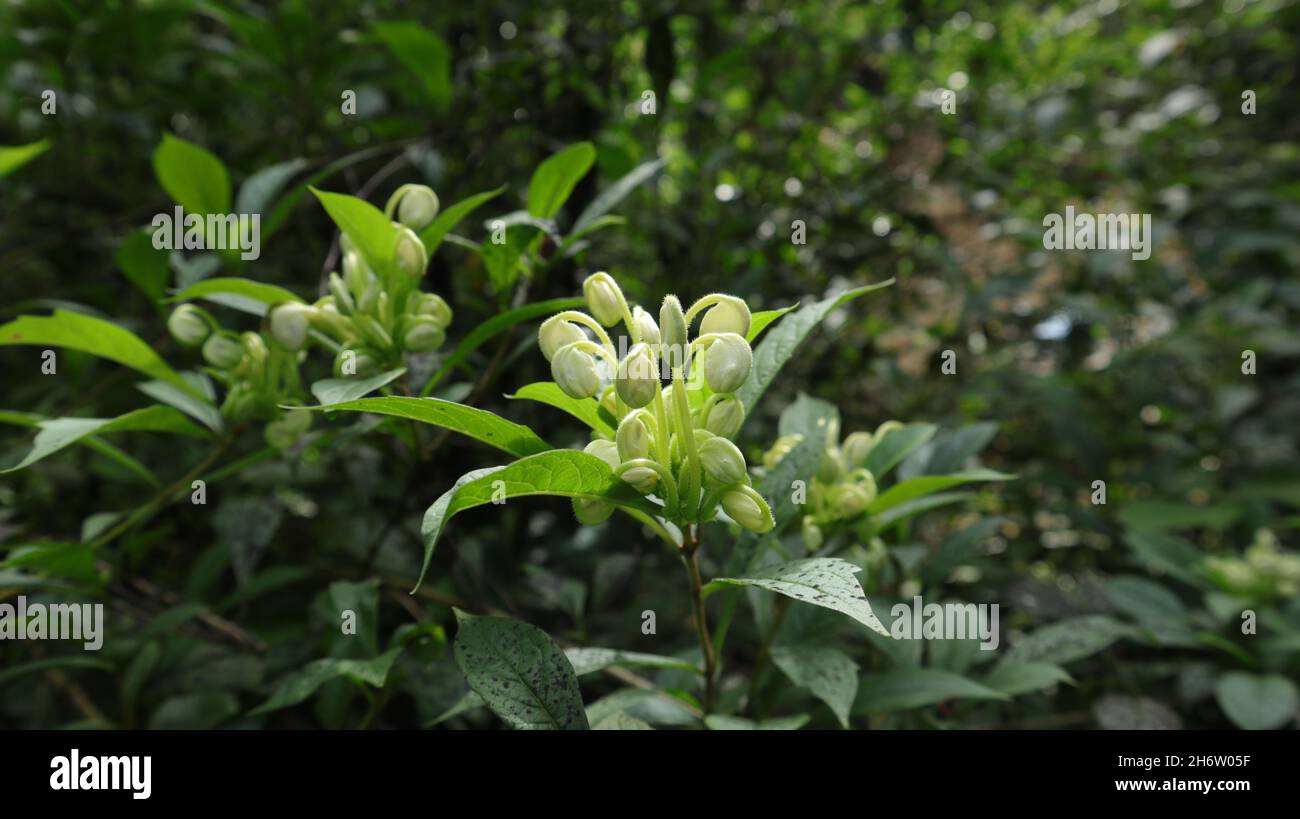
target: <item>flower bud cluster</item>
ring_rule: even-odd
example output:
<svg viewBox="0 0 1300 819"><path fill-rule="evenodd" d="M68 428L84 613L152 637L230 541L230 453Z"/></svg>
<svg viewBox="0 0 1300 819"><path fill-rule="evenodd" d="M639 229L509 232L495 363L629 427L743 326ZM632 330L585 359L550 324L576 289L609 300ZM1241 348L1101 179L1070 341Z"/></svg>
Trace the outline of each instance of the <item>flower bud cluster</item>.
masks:
<svg viewBox="0 0 1300 819"><path fill-rule="evenodd" d="M817 469L807 489L806 512L800 525L805 547L809 553L817 551L825 542L827 531L838 524L860 518L877 497L876 477L865 466L873 448L891 431L902 426L898 421L886 421L873 433L853 432L840 441L838 423L828 430ZM801 435L789 435L780 437L762 457L763 468L772 469L803 440Z"/></svg>
<svg viewBox="0 0 1300 819"><path fill-rule="evenodd" d="M664 518L683 524L711 520L719 507L733 520L750 531L765 532L774 526L769 505L751 485L745 458L733 441L742 426L746 410L735 393L748 381L754 360L747 338L751 315L743 299L721 293L703 297L684 312L676 296L665 296L657 318L639 306L629 305L616 280L604 272L590 275L582 285L589 312L564 311L544 321L539 331L539 347L551 364L552 377L563 393L576 400L598 399L600 409L617 423L615 437L595 439L585 450L606 461L622 479L642 495L654 495L664 503ZM613 509L600 500L575 500L575 514L582 523L597 523L607 518ZM622 324L624 335L617 350L607 330ZM689 330L695 318L702 315L697 335L691 340Z"/></svg>

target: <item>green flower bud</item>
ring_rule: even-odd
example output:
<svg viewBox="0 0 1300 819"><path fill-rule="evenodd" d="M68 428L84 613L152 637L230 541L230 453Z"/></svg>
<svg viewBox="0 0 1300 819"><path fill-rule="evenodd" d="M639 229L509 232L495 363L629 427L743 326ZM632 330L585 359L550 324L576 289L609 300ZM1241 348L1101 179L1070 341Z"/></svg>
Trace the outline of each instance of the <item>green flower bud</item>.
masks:
<svg viewBox="0 0 1300 819"><path fill-rule="evenodd" d="M620 477L642 495L647 494L653 491L659 480L659 473L651 467L639 466L625 470Z"/></svg>
<svg viewBox="0 0 1300 819"><path fill-rule="evenodd" d="M662 339L659 328L654 319L650 314L639 306L635 306L632 313L633 322L640 337L640 341L650 346L655 352Z"/></svg>
<svg viewBox="0 0 1300 819"><path fill-rule="evenodd" d="M328 289L333 298L336 309L343 315L351 315L355 309L355 301L345 282L337 273L331 272L329 276Z"/></svg>
<svg viewBox="0 0 1300 819"><path fill-rule="evenodd" d="M870 503L872 499L868 493L859 485L847 483L838 486L833 490L832 501L837 511L841 517L848 518L856 517L862 514Z"/></svg>
<svg viewBox="0 0 1300 819"><path fill-rule="evenodd" d="M572 498L572 505L575 517L580 524L590 526L602 523L612 516L614 509L613 505L600 500L583 498Z"/></svg>
<svg viewBox="0 0 1300 819"><path fill-rule="evenodd" d="M280 344L290 351L299 351L306 345L309 326L308 320L310 308L295 302L289 302L275 306L270 312L269 319L271 336Z"/></svg>
<svg viewBox="0 0 1300 819"><path fill-rule="evenodd" d="M264 438L269 445L279 449L284 449L291 446L310 428L312 421L312 412L305 410L292 410L287 412L280 418L268 424L264 430Z"/></svg>
<svg viewBox="0 0 1300 819"><path fill-rule="evenodd" d="M762 461L765 468L772 469L791 451L803 440L803 436L799 434L780 436L775 443L763 454Z"/></svg>
<svg viewBox="0 0 1300 819"><path fill-rule="evenodd" d="M616 436L617 452L621 462L650 457L654 442L649 423L652 416L644 410L637 410L629 413L619 424Z"/></svg>
<svg viewBox="0 0 1300 819"><path fill-rule="evenodd" d="M599 400L601 409L602 409L617 421L621 420L618 411L618 403L616 391L613 385L609 385L603 392Z"/></svg>
<svg viewBox="0 0 1300 819"><path fill-rule="evenodd" d="M843 475L844 469L837 450L833 449L828 449L823 452L816 474L816 479L824 483L835 483Z"/></svg>
<svg viewBox="0 0 1300 819"><path fill-rule="evenodd" d="M659 326L661 334L661 356L668 361L670 367L685 366L688 336L684 315L679 301L675 296L669 295L664 298L659 315Z"/></svg>
<svg viewBox="0 0 1300 819"><path fill-rule="evenodd" d="M416 311L417 315L431 317L438 325L444 329L450 325L453 315L451 308L441 296L431 293L419 293L412 296L418 296Z"/></svg>
<svg viewBox="0 0 1300 819"><path fill-rule="evenodd" d="M429 187L422 185L410 185L399 201L397 209L398 222L415 231L420 231L433 222L439 211L440 204L436 193Z"/></svg>
<svg viewBox="0 0 1300 819"><path fill-rule="evenodd" d="M586 333L577 325L558 316L554 316L542 323L539 329L539 345L544 356L548 361L552 360L556 352L562 347L575 342L587 340Z"/></svg>
<svg viewBox="0 0 1300 819"><path fill-rule="evenodd" d="M810 553L817 551L824 544L824 536L822 530L810 516L804 516L802 523L802 537L806 551Z"/></svg>
<svg viewBox="0 0 1300 819"><path fill-rule="evenodd" d="M753 362L752 350L743 337L737 334L727 333L718 337L708 348L705 360L705 378L711 390L716 393L732 393L741 387L748 378Z"/></svg>
<svg viewBox="0 0 1300 819"><path fill-rule="evenodd" d="M699 448L699 457L704 470L709 477L720 484L742 483L748 480L745 459L739 449L730 441L723 437L715 436L705 441Z"/></svg>
<svg viewBox="0 0 1300 819"><path fill-rule="evenodd" d="M366 265L357 252L351 251L344 253L342 257L343 281L351 293L358 297L363 293L375 277L373 273Z"/></svg>
<svg viewBox="0 0 1300 819"><path fill-rule="evenodd" d="M613 469L618 467L622 463L616 443L607 439L596 439L587 444L583 451L600 458L604 461Z"/></svg>
<svg viewBox="0 0 1300 819"><path fill-rule="evenodd" d="M866 494L868 505L877 498L877 485L873 474L869 471L862 468L858 468L849 473L848 480L854 484Z"/></svg>
<svg viewBox="0 0 1300 819"><path fill-rule="evenodd" d="M406 320L406 327L403 337L403 348L409 352L420 353L433 351L442 345L445 340L445 332L436 320L422 315Z"/></svg>
<svg viewBox="0 0 1300 819"><path fill-rule="evenodd" d="M194 347L201 345L211 335L211 328L199 309L189 304L180 304L170 315L167 321L167 327L172 336L183 346Z"/></svg>
<svg viewBox="0 0 1300 819"><path fill-rule="evenodd" d="M742 402L733 396L723 395L713 395L707 399L700 412L700 426L714 434L725 438L734 439L744 421L744 407Z"/></svg>
<svg viewBox="0 0 1300 819"><path fill-rule="evenodd" d="M578 348L577 344L570 344L558 349L551 362L552 377L556 384L571 398L580 399L594 396L600 390L600 376L596 361L592 355Z"/></svg>
<svg viewBox="0 0 1300 819"><path fill-rule="evenodd" d="M721 499L722 508L730 518L747 530L760 534L772 530L775 524L771 511L766 501L758 492L748 485L742 485L724 493Z"/></svg>
<svg viewBox="0 0 1300 819"><path fill-rule="evenodd" d="M863 465L873 446L873 437L870 433L862 432L854 432L845 438L841 448L846 467L855 468Z"/></svg>
<svg viewBox="0 0 1300 819"><path fill-rule="evenodd" d="M603 326L610 327L622 320L624 307L626 303L620 288L614 279L606 273L598 272L587 277L583 284L583 292L590 312Z"/></svg>
<svg viewBox="0 0 1300 819"><path fill-rule="evenodd" d="M751 313L744 300L733 296L724 296L723 300L710 307L705 313L700 326L700 334L719 333L734 333L744 338L749 331L751 320Z"/></svg>
<svg viewBox="0 0 1300 819"><path fill-rule="evenodd" d="M244 355L244 349L240 342L230 335L218 333L212 333L203 345L202 350L203 357L208 363L217 368L227 370L233 369L239 365Z"/></svg>
<svg viewBox="0 0 1300 819"><path fill-rule="evenodd" d="M428 263L428 255L424 245L416 233L408 227L403 226L398 229L399 234L394 253L394 257L397 269L403 274L416 278L423 276Z"/></svg>
<svg viewBox="0 0 1300 819"><path fill-rule="evenodd" d="M221 414L230 421L238 423L249 419L257 412L257 398L251 385L245 382L237 382L229 391L221 407Z"/></svg>
<svg viewBox="0 0 1300 819"><path fill-rule="evenodd" d="M881 424L876 430L873 436L873 444L878 443L883 439L885 435L893 431L904 428L904 426L901 422L894 420L889 420Z"/></svg>
<svg viewBox="0 0 1300 819"><path fill-rule="evenodd" d="M337 354L334 364L334 373L336 377L344 378L348 377L369 375L378 370L378 356L370 350L362 349L344 349Z"/></svg>
<svg viewBox="0 0 1300 819"><path fill-rule="evenodd" d="M619 397L632 408L640 408L650 404L660 389L660 385L656 363L647 344L641 343L633 346L619 366L615 384Z"/></svg>

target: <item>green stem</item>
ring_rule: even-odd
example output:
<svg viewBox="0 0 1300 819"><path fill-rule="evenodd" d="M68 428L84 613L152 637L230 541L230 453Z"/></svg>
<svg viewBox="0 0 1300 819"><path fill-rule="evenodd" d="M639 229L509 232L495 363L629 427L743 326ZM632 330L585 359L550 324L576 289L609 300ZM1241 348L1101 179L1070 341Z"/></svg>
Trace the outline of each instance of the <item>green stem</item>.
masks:
<svg viewBox="0 0 1300 819"><path fill-rule="evenodd" d="M697 530L692 525L683 547L683 560L687 569L691 592L691 599L698 639L704 662L705 688L703 711L706 716L714 707L717 660L708 631L703 595L703 585L700 571L698 553L699 543Z"/></svg>
<svg viewBox="0 0 1300 819"><path fill-rule="evenodd" d="M687 466L686 479L681 493L682 515L687 521L695 521L698 513L699 492L701 485L701 467L694 441L694 431L691 419L682 368L676 366L673 370L673 402L681 445L684 453Z"/></svg>

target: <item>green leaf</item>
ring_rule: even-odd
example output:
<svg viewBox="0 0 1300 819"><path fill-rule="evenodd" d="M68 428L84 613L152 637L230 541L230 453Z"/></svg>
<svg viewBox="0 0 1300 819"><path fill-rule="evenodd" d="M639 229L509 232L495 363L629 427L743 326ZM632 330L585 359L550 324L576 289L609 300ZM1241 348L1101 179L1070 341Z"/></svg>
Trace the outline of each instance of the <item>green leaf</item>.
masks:
<svg viewBox="0 0 1300 819"><path fill-rule="evenodd" d="M216 727L239 712L239 702L235 695L228 691L204 691L167 698L151 715L148 725L149 730L208 730Z"/></svg>
<svg viewBox="0 0 1300 819"><path fill-rule="evenodd" d="M714 591L720 584L756 587L779 593L798 600L838 611L845 614L883 636L890 635L874 614L855 575L861 568L840 558L806 558L765 567L744 577L714 579L708 585L706 592Z"/></svg>
<svg viewBox="0 0 1300 819"><path fill-rule="evenodd" d="M893 284L894 279L854 289L840 295L830 297L797 310L767 335L754 351L751 375L736 393L742 402L748 416L752 415L759 400L799 345L832 310L862 296Z"/></svg>
<svg viewBox="0 0 1300 819"><path fill-rule="evenodd" d="M304 159L296 158L268 166L259 170L248 177L240 188L236 200L235 212L242 214L259 214L265 216L270 210L275 200L290 180L310 164Z"/></svg>
<svg viewBox="0 0 1300 819"><path fill-rule="evenodd" d="M1127 529L1145 531L1165 531L1175 529L1199 529L1206 528L1221 531L1237 522L1244 512L1244 507L1227 504L1222 502L1204 506L1158 500L1131 502L1122 507L1118 515L1119 522Z"/></svg>
<svg viewBox="0 0 1300 819"><path fill-rule="evenodd" d="M426 396L458 365L477 349L489 340L504 331L522 322L566 310L580 308L586 303L583 298L569 297L532 303L494 316L478 325L461 341L435 374L426 382L420 394Z"/></svg>
<svg viewBox="0 0 1300 819"><path fill-rule="evenodd" d="M592 725L592 730L653 730L653 727L646 722L623 711L617 711L606 716L598 723Z"/></svg>
<svg viewBox="0 0 1300 819"><path fill-rule="evenodd" d="M472 471L461 477L455 486L436 500L426 511L422 526L425 553L417 588L422 581L438 539L447 521L458 512L501 499L538 495L547 495L603 501L624 509L657 515L662 509L638 494L615 474L606 462L591 454L572 450L552 450L522 458L506 466Z"/></svg>
<svg viewBox="0 0 1300 819"><path fill-rule="evenodd" d="M228 172L221 160L204 148L164 132L163 139L153 153L153 166L158 180L169 196L187 212L205 215L229 213L231 206L231 186Z"/></svg>
<svg viewBox="0 0 1300 819"><path fill-rule="evenodd" d="M941 506L957 503L972 497L972 492L952 492L935 494L900 504L872 518L868 521L874 531L878 532L897 522Z"/></svg>
<svg viewBox="0 0 1300 819"><path fill-rule="evenodd" d="M50 148L50 142L46 140L39 141L19 146L0 146L0 178L5 177Z"/></svg>
<svg viewBox="0 0 1300 819"><path fill-rule="evenodd" d="M982 422L964 426L948 433L935 441L925 463L923 471L926 474L947 474L961 469L969 459L984 449L997 433L998 425L992 422Z"/></svg>
<svg viewBox="0 0 1300 819"><path fill-rule="evenodd" d="M1103 650L1118 640L1131 634L1130 627L1104 615L1091 615L1062 621L1039 629L1016 643L1004 656L1002 663L1009 664L1036 661L1063 665L1085 658Z"/></svg>
<svg viewBox="0 0 1300 819"><path fill-rule="evenodd" d="M86 315L57 309L52 316L21 316L0 327L0 345L29 345L62 347L81 351L122 364L152 377L170 383L187 392L195 392L194 388L147 344L131 332L113 323Z"/></svg>
<svg viewBox="0 0 1300 819"><path fill-rule="evenodd" d="M323 406L348 402L361 398L401 377L407 371L405 367L400 367L365 378L348 377L324 379L314 382L311 386L311 392Z"/></svg>
<svg viewBox="0 0 1300 819"><path fill-rule="evenodd" d="M657 655L594 647L575 647L565 649L565 654L572 664L576 675L581 676L613 666L645 667L688 671L698 674L703 673L697 666L685 660Z"/></svg>
<svg viewBox="0 0 1300 819"><path fill-rule="evenodd" d="M367 201L350 195L327 192L311 187L311 191L317 198L340 230L350 239L373 272L382 277L389 271L394 255L398 233L391 220Z"/></svg>
<svg viewBox="0 0 1300 819"><path fill-rule="evenodd" d="M752 314L750 326L746 339L752 345L761 333L771 324L795 309L800 305L796 304L789 307L774 310L760 311Z"/></svg>
<svg viewBox="0 0 1300 819"><path fill-rule="evenodd" d="M1197 568L1202 563L1202 555L1195 545L1179 536L1157 531L1126 531L1125 540L1133 548L1138 560L1156 572L1164 573L1195 587L1208 588L1212 585L1198 573Z"/></svg>
<svg viewBox="0 0 1300 819"><path fill-rule="evenodd" d="M878 514L909 501L925 496L965 483L976 482L1013 480L1015 476L983 468L949 475L928 475L915 478L896 484L880 495L876 499L868 508L868 513L873 515Z"/></svg>
<svg viewBox="0 0 1300 819"><path fill-rule="evenodd" d="M575 221L570 232L570 237L586 234L584 229L592 225L599 219L609 212L638 187L658 174L667 163L667 158L660 158L641 163L608 188L601 192L582 212Z"/></svg>
<svg viewBox="0 0 1300 819"><path fill-rule="evenodd" d="M830 708L843 727L847 728L850 709L856 696L858 685L858 668L850 657L835 647L807 645L802 646L775 646L771 652L772 661L795 685L807 689Z"/></svg>
<svg viewBox="0 0 1300 819"><path fill-rule="evenodd" d="M527 198L528 210L534 217L552 219L568 199L577 183L590 169L596 157L596 150L590 142L580 142L564 149L543 161L538 167L531 178Z"/></svg>
<svg viewBox="0 0 1300 819"><path fill-rule="evenodd" d="M505 241L500 243L490 240L481 243L478 247L478 252L487 268L489 280L495 292L500 295L508 294L518 279L524 254L538 232L535 226L524 224L516 224L505 228Z"/></svg>
<svg viewBox="0 0 1300 819"><path fill-rule="evenodd" d="M325 683L339 677L345 677L358 684L364 683L380 689L385 685L389 671L403 648L397 647L369 660L326 658L319 659L288 675L281 681L269 699L249 714L256 715L293 706L306 700Z"/></svg>
<svg viewBox="0 0 1300 819"><path fill-rule="evenodd" d="M418 78L427 98L439 108L445 108L451 97L451 53L442 38L417 22L374 22L371 28L402 64Z"/></svg>
<svg viewBox="0 0 1300 819"><path fill-rule="evenodd" d="M127 235L115 254L115 262L124 275L152 300L156 303L162 300L171 275L167 253L153 248L151 233L147 231L137 231Z"/></svg>
<svg viewBox="0 0 1300 819"><path fill-rule="evenodd" d="M582 241L587 236L609 227L625 225L627 221L624 217L613 215L607 215L598 218L580 230L575 230L565 237L556 250L556 254L564 258L568 258L581 252L588 244Z"/></svg>
<svg viewBox="0 0 1300 819"><path fill-rule="evenodd" d="M503 185L496 189L471 196L441 211L434 221L421 232L420 237L430 257L440 246L447 234L468 215L483 204L495 198L505 191L507 186Z"/></svg>
<svg viewBox="0 0 1300 819"><path fill-rule="evenodd" d="M7 663L6 667L0 668L0 684L6 683L11 680L33 672L54 668L66 668L93 669L111 671L113 667L109 662L76 655L60 655L12 665Z"/></svg>
<svg viewBox="0 0 1300 819"><path fill-rule="evenodd" d="M587 730L589 726L573 666L560 648L546 633L527 623L506 618L471 616L457 610L459 625L454 646L455 658L471 689L480 696L497 716L515 729Z"/></svg>
<svg viewBox="0 0 1300 819"><path fill-rule="evenodd" d="M581 421L593 430L610 438L614 436L616 430L614 425L601 414L598 402L594 398L575 399L567 395L553 382L538 382L521 387L517 392L506 396L509 399L526 399L543 403L564 411Z"/></svg>
<svg viewBox="0 0 1300 819"><path fill-rule="evenodd" d="M987 540L995 534L1005 521L1000 517L988 517L949 535L939 546L933 555L919 566L922 577L927 584L942 582L954 568L967 563L981 554L981 549Z"/></svg>
<svg viewBox="0 0 1300 819"><path fill-rule="evenodd" d="M1222 675L1215 684L1215 697L1223 711L1237 728L1249 730L1268 730L1282 728L1296 719L1300 701L1295 684L1280 674L1256 675L1240 671L1232 671Z"/></svg>
<svg viewBox="0 0 1300 819"><path fill-rule="evenodd" d="M878 481L895 465L913 451L927 442L937 431L936 425L924 423L913 423L887 432L882 439L874 444L870 450L864 466Z"/></svg>
<svg viewBox="0 0 1300 819"><path fill-rule="evenodd" d="M1160 584L1145 578L1129 576L1118 576L1107 579L1105 586L1105 593L1115 608L1154 630L1169 626L1185 625L1188 618L1187 608L1175 594Z"/></svg>
<svg viewBox="0 0 1300 819"><path fill-rule="evenodd" d="M352 411L406 418L451 430L468 436L519 457L545 452L554 449L526 426L514 423L488 411L440 399L399 396L382 396L303 408L321 411Z"/></svg>
<svg viewBox="0 0 1300 819"><path fill-rule="evenodd" d="M953 699L1000 700L1011 699L1007 694L980 684L963 676L947 671L919 667L893 670L865 678L854 702L853 713L858 714L884 713L922 707Z"/></svg>
<svg viewBox="0 0 1300 819"><path fill-rule="evenodd" d="M733 716L714 714L704 717L705 726L710 730L797 730L809 721L810 716L803 714L787 717L772 718L758 721Z"/></svg>
<svg viewBox="0 0 1300 819"><path fill-rule="evenodd" d="M206 299L259 315L265 314L270 307L286 302L303 303L303 299L285 288L238 277L216 277L202 280L179 291L168 298L171 303L198 299ZM235 302L243 302L242 307Z"/></svg>
<svg viewBox="0 0 1300 819"><path fill-rule="evenodd" d="M182 414L169 407L155 406L130 412L115 418L59 418L39 422L40 429L33 442L33 447L23 459L12 467L0 470L0 474L18 471L73 444L86 436L124 431L145 431L168 432L202 437L208 434L184 418Z"/></svg>
<svg viewBox="0 0 1300 819"><path fill-rule="evenodd" d="M114 461L129 471L144 479L150 485L156 486L160 483L149 469L132 457L111 444L93 437L80 439L78 443ZM0 422L27 427L37 427L41 421L46 420L43 416L32 413L22 413L0 410Z"/></svg>
<svg viewBox="0 0 1300 819"><path fill-rule="evenodd" d="M203 424L214 432L220 433L224 428L224 422L219 409L212 401L181 390L170 383L158 380L154 380L136 384L137 389L160 403L172 406Z"/></svg>
<svg viewBox="0 0 1300 819"><path fill-rule="evenodd" d="M1040 690L1061 683L1074 684L1073 678L1061 667L1052 663L1042 662L1019 662L1017 663L1003 663L996 666L987 674L983 681L984 685L1008 695L1013 696Z"/></svg>

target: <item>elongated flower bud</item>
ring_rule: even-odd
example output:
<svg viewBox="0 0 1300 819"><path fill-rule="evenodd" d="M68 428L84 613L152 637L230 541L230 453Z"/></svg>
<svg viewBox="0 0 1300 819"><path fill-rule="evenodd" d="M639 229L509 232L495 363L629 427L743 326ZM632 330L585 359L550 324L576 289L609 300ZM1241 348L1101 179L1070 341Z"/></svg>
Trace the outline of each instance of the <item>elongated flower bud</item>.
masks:
<svg viewBox="0 0 1300 819"><path fill-rule="evenodd" d="M239 365L244 355L244 348L239 341L228 335L214 332L203 345L202 352L204 359L214 367L227 370L232 369Z"/></svg>
<svg viewBox="0 0 1300 819"><path fill-rule="evenodd" d="M856 517L864 512L871 501L869 494L861 487L855 484L846 483L837 486L832 496L832 501L837 511L841 517L849 518Z"/></svg>
<svg viewBox="0 0 1300 819"><path fill-rule="evenodd" d="M406 327L403 337L403 346L405 350L418 353L433 351L442 345L445 340L445 333L441 325L433 317L417 316L406 321Z"/></svg>
<svg viewBox="0 0 1300 819"><path fill-rule="evenodd" d="M394 253L395 262L399 271L406 275L416 278L423 276L428 263L428 255L424 245L416 233L407 227L403 226L399 230L399 234Z"/></svg>
<svg viewBox="0 0 1300 819"><path fill-rule="evenodd" d="M451 324L453 316L452 310L447 303L441 296L431 293L420 293L416 309L417 315L431 317L438 325L444 329Z"/></svg>
<svg viewBox="0 0 1300 819"><path fill-rule="evenodd" d="M613 469L618 467L622 462L617 445L608 439L598 439L590 442L582 451L600 458L604 461Z"/></svg>
<svg viewBox="0 0 1300 819"><path fill-rule="evenodd" d="M751 314L745 300L732 296L726 296L705 312L700 328L701 335L711 333L734 333L744 338L750 329Z"/></svg>
<svg viewBox="0 0 1300 819"><path fill-rule="evenodd" d="M703 428L714 434L725 438L734 439L743 424L745 413L743 403L737 398L727 395L715 395L709 397L701 409L700 423Z"/></svg>
<svg viewBox="0 0 1300 819"><path fill-rule="evenodd" d="M272 309L269 316L270 330L272 338L287 349L295 352L300 350L306 345L309 326L308 315L310 308L295 302L288 302L277 306Z"/></svg>
<svg viewBox="0 0 1300 819"><path fill-rule="evenodd" d="M770 508L765 500L758 492L748 485L742 485L723 494L721 504L726 514L744 528L750 531L761 534L773 529L775 524Z"/></svg>
<svg viewBox="0 0 1300 819"><path fill-rule="evenodd" d="M688 338L684 315L679 301L675 296L669 295L664 298L660 311L659 327L661 335L661 356L668 362L670 367L678 367L685 366Z"/></svg>
<svg viewBox="0 0 1300 819"><path fill-rule="evenodd" d="M409 185L399 201L397 209L397 218L400 223L415 231L420 231L432 223L438 214L440 205L438 197L432 189L423 185Z"/></svg>
<svg viewBox="0 0 1300 819"><path fill-rule="evenodd" d="M640 408L650 404L660 388L657 366L647 344L641 343L633 346L619 367L615 383L619 397L632 408Z"/></svg>
<svg viewBox="0 0 1300 819"><path fill-rule="evenodd" d="M644 410L638 410L628 414L619 424L616 437L618 455L622 462L650 457L654 441L647 422L651 416Z"/></svg>
<svg viewBox="0 0 1300 819"><path fill-rule="evenodd" d="M642 466L636 466L622 472L621 478L641 494L647 494L653 491L659 480L659 474L654 468Z"/></svg>
<svg viewBox="0 0 1300 819"><path fill-rule="evenodd" d="M578 348L577 344L570 344L558 349L551 362L552 378L566 395L576 399L588 398L596 395L600 387L600 377L596 361L592 355Z"/></svg>
<svg viewBox="0 0 1300 819"><path fill-rule="evenodd" d="M823 452L815 478L824 483L834 483L843 475L844 469L837 450L829 449Z"/></svg>
<svg viewBox="0 0 1300 819"><path fill-rule="evenodd" d="M707 475L719 484L744 483L748 478L745 460L739 449L730 441L723 437L715 436L705 441L699 448L700 461Z"/></svg>
<svg viewBox="0 0 1300 819"><path fill-rule="evenodd" d="M257 399L251 384L244 382L236 382L228 392L221 406L221 415L232 422L242 422L253 416L257 410Z"/></svg>
<svg viewBox="0 0 1300 819"><path fill-rule="evenodd" d="M597 499L579 498L572 498L572 505L575 517L580 524L590 526L602 523L611 517L615 509L613 505Z"/></svg>
<svg viewBox="0 0 1300 819"><path fill-rule="evenodd" d="M554 316L542 323L539 329L539 345L544 356L548 361L552 360L555 354L560 348L572 343L587 340L587 336L579 326L558 316Z"/></svg>
<svg viewBox="0 0 1300 819"><path fill-rule="evenodd" d="M616 422L621 420L619 412L619 404L616 391L614 386L610 384L603 392L599 400L600 408L606 412L612 418L614 418ZM626 415L626 411L622 414Z"/></svg>
<svg viewBox="0 0 1300 819"><path fill-rule="evenodd" d="M330 293L333 297L335 307L343 316L351 315L355 310L355 300L343 279L337 273L331 272L329 276L328 287Z"/></svg>
<svg viewBox="0 0 1300 819"><path fill-rule="evenodd" d="M211 332L210 327L199 309L189 304L180 304L170 315L167 322L168 329L172 336L181 344L188 347L195 347L201 345L207 339Z"/></svg>
<svg viewBox="0 0 1300 819"><path fill-rule="evenodd" d="M743 337L737 334L726 333L720 336L708 348L705 360L705 377L710 389L717 393L732 393L741 387L749 376L753 360L752 350Z"/></svg>
<svg viewBox="0 0 1300 819"><path fill-rule="evenodd" d="M841 450L846 466L852 469L863 465L873 446L873 439L872 434L860 431L849 434L844 440Z"/></svg>
<svg viewBox="0 0 1300 819"><path fill-rule="evenodd" d="M590 312L603 326L610 327L622 320L623 312L626 302L616 281L608 273L598 272L587 277L583 284L583 292Z"/></svg>
<svg viewBox="0 0 1300 819"><path fill-rule="evenodd" d="M640 306L635 306L633 310L633 321L641 341L651 347L652 352L657 352L658 346L662 340L659 328L652 316Z"/></svg>
<svg viewBox="0 0 1300 819"><path fill-rule="evenodd" d="M356 297L360 297L375 277L373 272L369 269L356 251L348 251L343 254L342 258L343 280L349 291Z"/></svg>

